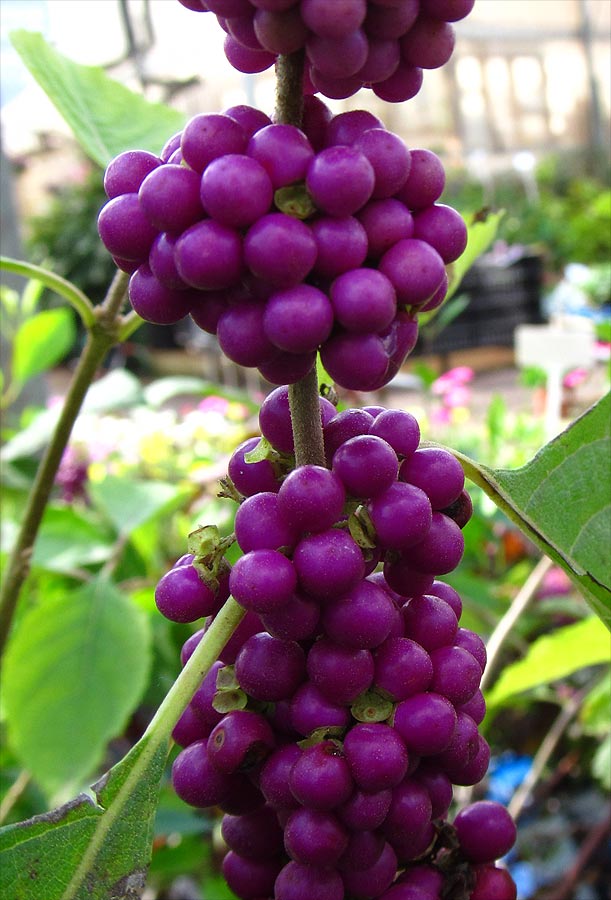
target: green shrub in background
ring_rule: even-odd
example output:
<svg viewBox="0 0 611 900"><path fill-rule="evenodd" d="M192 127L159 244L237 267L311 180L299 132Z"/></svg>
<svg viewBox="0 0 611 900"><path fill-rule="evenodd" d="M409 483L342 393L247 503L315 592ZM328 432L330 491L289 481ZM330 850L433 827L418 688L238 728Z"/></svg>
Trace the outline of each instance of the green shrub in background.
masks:
<svg viewBox="0 0 611 900"><path fill-rule="evenodd" d="M101 302L115 271L115 266L99 239L96 224L98 212L107 199L103 189L101 169L84 162L80 166L86 166L86 175L82 181L70 182L53 187L46 211L29 219L26 223L26 244L29 258L34 263L48 266L57 274L80 286L84 293L96 302Z"/></svg>
<svg viewBox="0 0 611 900"><path fill-rule="evenodd" d="M538 246L544 253L547 267L554 272L561 272L567 263L576 262L591 265L608 263L611 253L611 192L608 179L603 175L588 175L583 155L567 153L554 155L544 158L535 169L534 175L538 196L529 196L521 176L513 170L500 173L493 179L492 186L486 188L464 170L456 170L449 174L443 200L463 211L477 209L488 204L507 211L499 227L498 238L512 245Z"/></svg>

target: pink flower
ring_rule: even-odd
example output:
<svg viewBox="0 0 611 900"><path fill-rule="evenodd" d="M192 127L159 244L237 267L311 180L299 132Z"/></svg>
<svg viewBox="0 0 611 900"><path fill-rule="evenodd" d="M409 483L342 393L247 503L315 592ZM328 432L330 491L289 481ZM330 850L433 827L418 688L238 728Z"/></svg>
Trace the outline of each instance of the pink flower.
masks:
<svg viewBox="0 0 611 900"><path fill-rule="evenodd" d="M576 387L587 379L588 375L588 370L583 368L575 368L566 374L563 379L563 386L570 389Z"/></svg>
<svg viewBox="0 0 611 900"><path fill-rule="evenodd" d="M462 386L470 382L474 376L474 370L466 366L459 366L449 370L434 381L431 387L434 394L439 395L443 395L448 391L456 387Z"/></svg>
<svg viewBox="0 0 611 900"><path fill-rule="evenodd" d="M202 412L216 412L224 415L229 405L229 401L225 398L217 396L207 396L198 405L198 410Z"/></svg>
<svg viewBox="0 0 611 900"><path fill-rule="evenodd" d="M457 385L446 392L443 396L443 402L445 406L452 408L467 406L471 398L471 393L468 388L458 385Z"/></svg>

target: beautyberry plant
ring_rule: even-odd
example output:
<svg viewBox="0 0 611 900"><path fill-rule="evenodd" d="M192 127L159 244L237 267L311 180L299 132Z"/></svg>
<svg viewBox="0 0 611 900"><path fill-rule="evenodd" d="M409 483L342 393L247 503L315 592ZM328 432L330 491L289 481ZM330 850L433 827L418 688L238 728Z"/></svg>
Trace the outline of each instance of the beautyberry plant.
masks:
<svg viewBox="0 0 611 900"><path fill-rule="evenodd" d="M376 406L341 408L318 382L318 360L339 388L374 392L392 381L417 341L419 316L440 306L457 281L468 230L460 215L441 201L446 177L439 157L425 148L409 148L372 113L359 108L334 115L326 103L369 88L385 102L406 102L420 90L424 71L447 63L454 45L453 24L470 13L474 0L178 0L188 11L213 14L225 33L226 59L241 72L259 72L275 64L278 100L273 114L245 105L196 115L180 127L167 107L146 106L163 120L163 149L104 148L106 196L97 229L120 272L97 310L83 293L40 267L5 259L2 267L37 278L72 303L89 335L57 428L42 461L0 594L0 652L6 640L54 477L85 391L109 348L127 339L143 320L168 325L189 316L235 365L256 368L273 387L259 409L259 437L249 438L233 451L219 493L235 505L235 533L223 538L215 525L204 525L188 536L186 551L157 582L156 609L171 622L194 624L179 657L183 669L136 745L93 789L56 810L0 829L0 884L6 895L51 900L140 896L145 886L158 791L172 737L176 747L170 780L177 795L196 809L220 809L224 879L239 900L516 900L516 888L504 862L516 839L515 823L501 804L486 800L458 807L460 792L483 781L491 751L480 730L486 708L481 686L488 655L481 637L461 623L462 599L445 579L460 563L472 509L464 474L474 479L548 556L566 569L601 620L609 613L609 581L594 543L611 510L600 501L604 472L591 447L610 438L608 401L601 402L518 472L490 468L422 440L418 422L410 412ZM94 84L93 108L104 93L104 74L76 70L33 35L18 38L34 69L73 123L88 105L74 102L75 83ZM556 501L578 485L584 491L569 524L577 533L560 530ZM95 584L123 612L118 592L108 590L106 564ZM87 122L80 139L101 162ZM106 135L110 105L102 104L100 133ZM22 674L11 658L8 671L14 687ZM112 508L124 526L118 498ZM133 309L121 313L126 293Z"/></svg>
<svg viewBox="0 0 611 900"><path fill-rule="evenodd" d="M494 863L512 848L516 827L499 804L474 804L448 823L454 785L475 785L486 774L491 750L477 730L486 710L479 684L487 656L479 636L459 626L461 599L440 577L452 571L461 560L470 508L461 465L448 451L421 446L418 422L407 412L370 408L338 411L320 396L309 428L317 432L318 448L305 459L292 426L301 413L292 385L315 382L317 353L333 381L347 390L375 391L392 380L417 341L417 314L441 306L449 284L445 267L459 258L467 243L467 228L457 211L439 202L446 181L439 157L424 149L410 150L371 113L360 109L335 115L313 92L341 98L367 85L385 100L405 100L418 92L423 70L447 62L453 47L452 21L468 14L473 2L414 2L219 0L181 2L191 10L213 12L226 33L225 55L239 71L260 71L287 54L298 60L298 122L286 120L280 103L274 120L247 105L193 117L158 156L131 150L113 160L104 176L108 202L99 214L99 234L119 267L130 274L129 296L135 312L152 322L172 323L189 314L236 364L255 367L276 387L260 408L261 443L241 445L231 459L224 492L238 500L234 537L241 554L232 568L225 557L228 542L192 535L190 553L162 578L155 593L159 611L176 622L206 620L182 650L186 662L230 593L244 611L242 622L184 711L172 734L182 749L172 767L175 792L194 807L221 807L226 851L222 872L238 898L358 900L475 896L484 880L504 879L497 900L515 898L513 882Z"/></svg>

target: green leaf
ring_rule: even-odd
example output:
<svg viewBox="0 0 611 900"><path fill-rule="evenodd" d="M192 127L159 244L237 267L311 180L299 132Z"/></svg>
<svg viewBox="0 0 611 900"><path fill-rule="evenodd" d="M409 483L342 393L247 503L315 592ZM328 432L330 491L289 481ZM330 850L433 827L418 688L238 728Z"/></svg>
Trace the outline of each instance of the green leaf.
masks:
<svg viewBox="0 0 611 900"><path fill-rule="evenodd" d="M91 385L86 395L82 408L83 412L103 412L126 408L142 403L143 399L143 392L141 384L137 377L124 369L114 369Z"/></svg>
<svg viewBox="0 0 611 900"><path fill-rule="evenodd" d="M95 788L97 804L83 793L74 801L44 815L0 829L0 895L22 900L137 900L143 888L153 835L155 810L172 728L204 676L243 617L244 611L230 597L187 663L137 745ZM115 669L123 672L122 667L115 665Z"/></svg>
<svg viewBox="0 0 611 900"><path fill-rule="evenodd" d="M24 615L8 647L3 676L3 699L11 745L24 766L51 796L58 791L75 790L100 762L109 740L119 734L139 701L146 686L151 656L148 617L120 594L109 581L98 579L73 592L37 606Z"/></svg>
<svg viewBox="0 0 611 900"><path fill-rule="evenodd" d="M40 312L23 322L18 329L14 341L12 364L12 378L19 383L24 383L60 362L73 345L76 338L76 330L73 317L67 308L57 308Z"/></svg>
<svg viewBox="0 0 611 900"><path fill-rule="evenodd" d="M40 530L36 542L33 557L33 566L56 572L70 573L77 569L106 561L111 555L113 548L112 539L102 532L98 523L84 516L70 506L48 506L45 511Z"/></svg>
<svg viewBox="0 0 611 900"><path fill-rule="evenodd" d="M611 667L604 675L600 682L594 686L585 698L580 711L579 719L586 733L601 737L605 736L609 729L609 711L611 707Z"/></svg>
<svg viewBox="0 0 611 900"><path fill-rule="evenodd" d="M611 790L611 735L608 735L598 748L592 760L592 773L607 791Z"/></svg>
<svg viewBox="0 0 611 900"><path fill-rule="evenodd" d="M159 788L167 754L167 744L146 736L94 789L97 803L85 793L60 808L0 830L0 895L18 900L119 900L135 900L141 895L150 858Z"/></svg>
<svg viewBox="0 0 611 900"><path fill-rule="evenodd" d="M209 382L193 376L169 376L155 380L144 388L144 396L147 403L154 407L158 407L179 396L206 396L214 386Z"/></svg>
<svg viewBox="0 0 611 900"><path fill-rule="evenodd" d="M4 462L9 462L29 456L33 456L46 446L56 426L60 413L59 408L55 407L50 409L44 410L34 417L30 423L7 442L0 451L0 458Z"/></svg>
<svg viewBox="0 0 611 900"><path fill-rule="evenodd" d="M181 501L185 495L185 489L169 483L138 480L107 476L103 481L90 485L89 492L94 502L106 515L120 535L127 535L139 526Z"/></svg>
<svg viewBox="0 0 611 900"><path fill-rule="evenodd" d="M611 393L607 395L542 449L525 465L515 470L501 469L493 470L453 450L469 478L479 485L542 551L564 568L597 615L611 628L611 567L609 550L611 536Z"/></svg>
<svg viewBox="0 0 611 900"><path fill-rule="evenodd" d="M102 68L76 64L53 49L39 33L21 30L11 33L12 42L26 66L67 122L85 153L104 168L119 153L128 149L143 149L158 154L168 138L183 127L185 119L181 113L161 104L152 103L107 76Z"/></svg>
<svg viewBox="0 0 611 900"><path fill-rule="evenodd" d="M593 616L574 624L563 627L551 634L537 639L529 648L524 658L513 664L506 667L486 697L488 709L498 706L517 694L566 677L580 669L610 661L611 649L608 632L599 618Z"/></svg>
<svg viewBox="0 0 611 900"><path fill-rule="evenodd" d="M444 305L453 296L464 276L474 263L488 248L496 236L501 221L504 215L504 210L492 212L485 209L471 214L465 218L467 226L468 239L466 248L461 257L449 266L449 284Z"/></svg>

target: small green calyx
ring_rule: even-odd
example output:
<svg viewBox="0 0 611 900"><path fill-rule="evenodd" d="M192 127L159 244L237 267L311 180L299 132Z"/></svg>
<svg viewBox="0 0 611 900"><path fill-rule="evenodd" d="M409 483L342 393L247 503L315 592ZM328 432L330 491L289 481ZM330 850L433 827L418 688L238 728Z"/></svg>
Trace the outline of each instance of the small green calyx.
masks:
<svg viewBox="0 0 611 900"><path fill-rule="evenodd" d="M366 550L374 550L377 545L375 529L372 522L369 514L365 507L359 506L356 511L349 516L348 523L349 530L352 537L359 547Z"/></svg>
<svg viewBox="0 0 611 900"><path fill-rule="evenodd" d="M307 190L304 182L302 182L277 189L274 195L274 202L276 207L282 212L293 217L301 220L305 220L311 217L317 210Z"/></svg>
<svg viewBox="0 0 611 900"><path fill-rule="evenodd" d="M265 437L261 437L257 445L250 451L244 455L245 462L249 464L264 461L262 460L271 459L277 453L270 443Z"/></svg>
<svg viewBox="0 0 611 900"><path fill-rule="evenodd" d="M243 690L239 689L237 690L223 690L217 691L212 701L213 708L218 712L224 714L234 710L242 710L246 708L249 699Z"/></svg>
<svg viewBox="0 0 611 900"><path fill-rule="evenodd" d="M272 445L265 437L261 437L258 444L250 451L244 455L244 459L247 464L257 463L266 460L270 462L277 478L281 479L294 467L295 463L294 455L290 454L281 453L275 449Z"/></svg>
<svg viewBox="0 0 611 900"><path fill-rule="evenodd" d="M327 726L315 730L305 739L297 742L300 749L306 749L327 741L331 741L341 750L341 739L345 736L346 728L342 726Z"/></svg>
<svg viewBox="0 0 611 900"><path fill-rule="evenodd" d="M357 721L365 723L374 723L383 722L389 719L393 712L394 708L393 702L383 696L375 690L370 690L363 693L357 698L351 708L351 714Z"/></svg>
<svg viewBox="0 0 611 900"><path fill-rule="evenodd" d="M224 558L225 553L236 540L233 534L223 538L217 526L211 525L209 526L201 526L189 534L187 544L188 552L194 555L193 565L196 569L200 577L209 588L215 592L218 590L220 577L227 569L228 565Z"/></svg>
<svg viewBox="0 0 611 900"><path fill-rule="evenodd" d="M240 687L235 674L235 667L232 665L227 665L219 669L216 680L216 691L212 703L213 708L218 712L224 714L236 709L245 709L248 703L248 696Z"/></svg>
<svg viewBox="0 0 611 900"><path fill-rule="evenodd" d="M220 488L217 494L218 498L223 498L230 499L239 504L241 504L245 498L237 489L229 476L220 479L219 486Z"/></svg>

